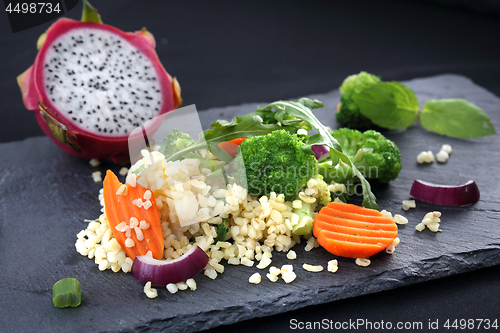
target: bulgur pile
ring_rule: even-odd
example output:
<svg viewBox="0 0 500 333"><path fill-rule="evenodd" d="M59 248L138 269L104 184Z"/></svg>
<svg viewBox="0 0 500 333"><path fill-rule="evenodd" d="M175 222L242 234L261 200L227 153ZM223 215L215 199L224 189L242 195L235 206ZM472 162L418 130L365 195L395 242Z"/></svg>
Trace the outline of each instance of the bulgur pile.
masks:
<svg viewBox="0 0 500 333"><path fill-rule="evenodd" d="M164 241L164 259L168 260L178 258L187 252L195 243L207 253L210 259L203 273L213 280L224 271L223 259L229 264L252 266L263 269L271 264L273 251L287 252L295 245L301 242L300 236L292 234L292 227L298 223L299 216L291 210L306 201L311 202L317 200L322 190L317 188L317 182L311 180L300 198L293 202L284 200L284 195L275 193L257 198L250 196L244 188L236 184L226 184L223 177L214 177L214 173L207 169L199 170L199 160L193 159L167 162L162 154L156 151L143 150L141 159L128 170L126 182L132 186L140 186L150 189L159 211ZM99 195L102 214L97 220L90 221L86 229L78 233L75 247L80 254L95 260L100 270L110 269L114 272L122 271L129 272L133 262L120 247L109 227L105 212L102 190ZM224 240L215 242L218 226L225 222L229 229ZM307 251L319 246L315 238L308 235L306 247Z"/></svg>

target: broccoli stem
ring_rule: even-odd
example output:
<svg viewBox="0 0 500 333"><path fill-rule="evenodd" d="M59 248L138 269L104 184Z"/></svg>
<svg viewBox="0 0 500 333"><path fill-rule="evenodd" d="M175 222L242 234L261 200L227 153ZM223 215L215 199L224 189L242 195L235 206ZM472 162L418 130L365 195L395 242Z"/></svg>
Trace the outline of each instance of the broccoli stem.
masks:
<svg viewBox="0 0 500 333"><path fill-rule="evenodd" d="M297 235L306 235L311 232L314 220L313 215L315 209L317 205L317 200L313 203L308 203L302 202L301 208L293 209L293 213L297 214L299 217L298 223L292 227L292 232Z"/></svg>
<svg viewBox="0 0 500 333"><path fill-rule="evenodd" d="M341 160L336 166L332 167L332 162L329 160L319 163L318 168L318 173L323 176L324 181L329 184L333 182L347 185L351 185L360 182L358 178L353 176L352 167ZM365 170L366 164L364 157L365 153L370 152L370 149L358 149L354 155L349 157L355 166L359 170Z"/></svg>
<svg viewBox="0 0 500 333"><path fill-rule="evenodd" d="M354 182L353 172L351 166L341 161L334 167L332 167L330 161L326 161L318 164L318 173L323 176L324 181L328 184L330 184L333 182L338 183L345 184L349 181Z"/></svg>
<svg viewBox="0 0 500 333"><path fill-rule="evenodd" d="M199 169L200 171L205 168L211 170L212 172L221 169L223 169L226 163L222 161L212 159L198 158L200 161Z"/></svg>

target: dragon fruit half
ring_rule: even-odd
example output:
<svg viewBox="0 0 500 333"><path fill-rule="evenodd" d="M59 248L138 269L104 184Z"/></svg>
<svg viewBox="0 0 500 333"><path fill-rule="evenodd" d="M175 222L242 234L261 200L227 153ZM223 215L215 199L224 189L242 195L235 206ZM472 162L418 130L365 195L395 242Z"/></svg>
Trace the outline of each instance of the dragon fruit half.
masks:
<svg viewBox="0 0 500 333"><path fill-rule="evenodd" d="M124 32L111 26L103 24L94 8L84 1L84 11L81 21L64 18L57 20L39 40L39 52L33 65L17 78L26 108L35 111L37 121L45 133L61 148L67 153L84 158L111 158L116 162L124 162L128 160L128 135L135 129L147 121L176 108L181 104L179 83L167 73L157 57L154 36L144 29L131 33Z"/></svg>

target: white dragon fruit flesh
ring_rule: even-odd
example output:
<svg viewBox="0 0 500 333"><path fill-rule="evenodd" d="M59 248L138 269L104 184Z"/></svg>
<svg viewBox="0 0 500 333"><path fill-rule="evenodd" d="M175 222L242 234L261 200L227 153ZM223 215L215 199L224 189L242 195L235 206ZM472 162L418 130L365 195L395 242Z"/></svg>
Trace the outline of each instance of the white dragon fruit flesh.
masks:
<svg viewBox="0 0 500 333"><path fill-rule="evenodd" d="M35 111L37 120L42 129L61 148L66 152L83 158L111 158L117 162L128 161L128 136L133 130L154 117L177 108L181 103L179 83L165 71L156 54L154 36L144 29L133 33L124 32L111 26L100 23L78 21L65 18L60 18L46 31L46 36L33 65L17 78L26 108Z"/></svg>

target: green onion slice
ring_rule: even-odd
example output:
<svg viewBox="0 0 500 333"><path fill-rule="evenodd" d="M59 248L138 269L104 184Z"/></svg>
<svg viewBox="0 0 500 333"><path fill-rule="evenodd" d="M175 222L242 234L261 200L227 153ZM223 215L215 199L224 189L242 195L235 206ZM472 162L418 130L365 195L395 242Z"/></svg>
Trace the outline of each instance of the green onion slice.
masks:
<svg viewBox="0 0 500 333"><path fill-rule="evenodd" d="M53 287L53 302L55 306L59 308L72 307L76 307L80 305L81 301L81 287L80 283L77 279L73 278L66 278L56 282Z"/></svg>

